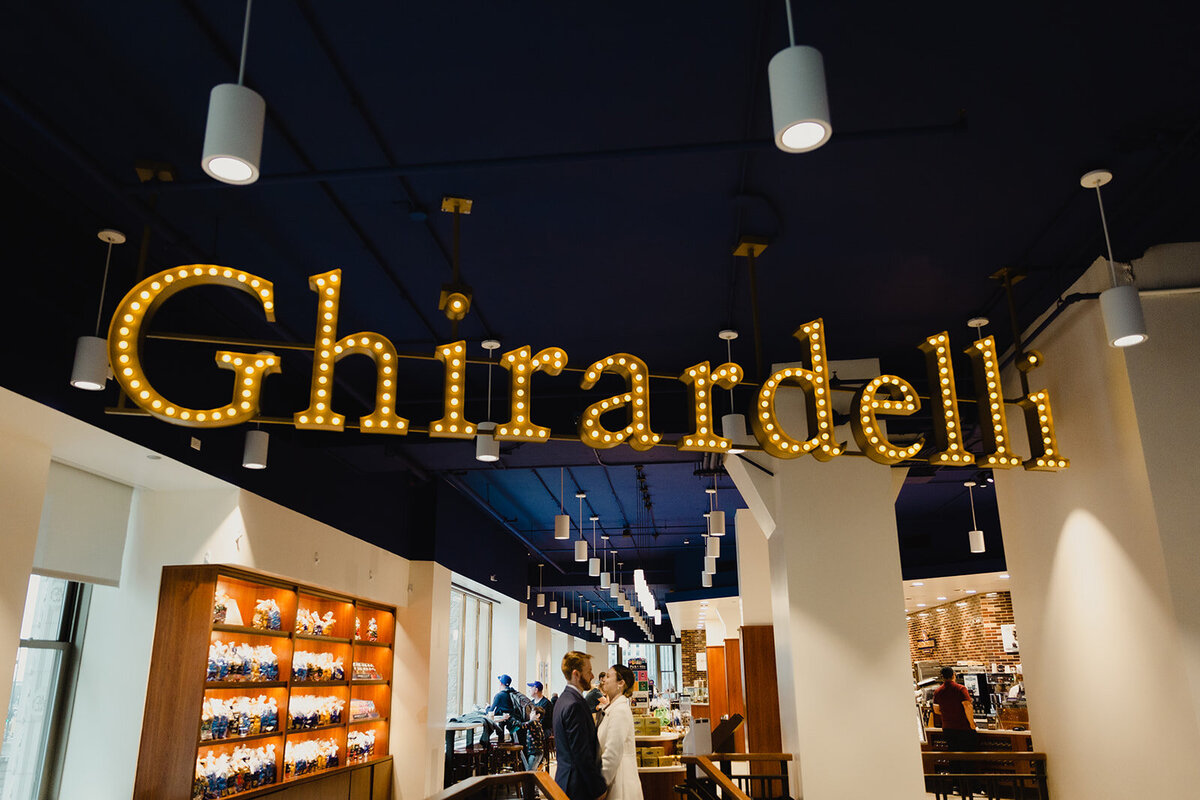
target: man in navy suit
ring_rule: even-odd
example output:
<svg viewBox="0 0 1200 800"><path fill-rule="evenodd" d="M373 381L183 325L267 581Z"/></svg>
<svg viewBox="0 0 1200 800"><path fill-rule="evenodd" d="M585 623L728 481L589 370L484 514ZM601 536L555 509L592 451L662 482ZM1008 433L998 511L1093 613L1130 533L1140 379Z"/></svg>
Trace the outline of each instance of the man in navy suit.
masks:
<svg viewBox="0 0 1200 800"><path fill-rule="evenodd" d="M601 771L601 761L595 723L583 695L590 688L593 677L590 654L572 650L562 659L562 672L568 683L554 706L553 719L557 765L555 780L571 800L602 800L608 791Z"/></svg>

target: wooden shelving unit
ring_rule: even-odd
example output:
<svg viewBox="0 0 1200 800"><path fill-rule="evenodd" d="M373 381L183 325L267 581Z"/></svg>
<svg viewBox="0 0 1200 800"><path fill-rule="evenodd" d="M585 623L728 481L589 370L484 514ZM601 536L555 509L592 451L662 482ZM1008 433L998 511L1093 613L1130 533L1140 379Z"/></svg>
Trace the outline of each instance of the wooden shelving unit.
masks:
<svg viewBox="0 0 1200 800"><path fill-rule="evenodd" d="M264 748L268 744L275 745L275 783L225 796L242 798L274 793L292 783L304 784L325 776L388 760L392 670L396 608L239 567L220 565L164 566L133 798L137 800L191 800L198 757L233 752L237 747ZM201 718L206 698L230 699L242 696L275 698L279 714L277 731L201 740ZM269 645L279 662L279 681L206 680L210 643ZM334 740L338 747L338 767L298 776L285 775L286 745L314 739ZM345 702L339 723L290 730L289 701L302 695L338 697ZM214 600L223 594L236 602L244 623L252 623L257 600L275 600L280 612L280 630L214 622ZM343 659L344 680L300 681L292 679L293 655L302 650ZM376 739L371 759L348 760L347 738L351 731L373 730ZM326 635L297 632L297 617L305 609L322 617L331 611L335 621ZM372 700L380 717L351 721L352 700ZM353 681L354 662L370 663L380 675L380 679ZM365 641L370 618L377 622L378 641Z"/></svg>

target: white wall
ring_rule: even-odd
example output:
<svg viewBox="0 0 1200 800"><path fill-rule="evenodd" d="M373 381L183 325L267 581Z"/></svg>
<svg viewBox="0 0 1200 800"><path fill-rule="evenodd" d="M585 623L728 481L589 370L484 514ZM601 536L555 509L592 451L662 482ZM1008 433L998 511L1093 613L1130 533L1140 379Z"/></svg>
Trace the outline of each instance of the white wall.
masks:
<svg viewBox="0 0 1200 800"><path fill-rule="evenodd" d="M904 473L858 457L841 457L824 464L808 456L784 461L753 453L748 456L775 473L772 477L737 458L727 457L725 464L761 530L767 531L784 752L794 753L793 796L827 800L869 797L916 798L925 797L912 696L911 666L906 628L894 503ZM804 431L802 394L784 389L777 402L785 429ZM874 363L854 362L836 366L841 377L875 373ZM839 441L849 433L838 429Z"/></svg>
<svg viewBox="0 0 1200 800"><path fill-rule="evenodd" d="M12 429L0 429L0 539L3 543L3 556L0 560L0 665L15 664L19 644L21 623L34 556L51 454L50 447L45 443L25 436ZM0 669L0 708L8 709L11 692L11 669Z"/></svg>
<svg viewBox="0 0 1200 800"><path fill-rule="evenodd" d="M1054 474L997 470L995 481L1004 534L1031 721L1037 748L1047 752L1051 795L1062 800L1089 800L1093 798L1194 796L1200 783L1200 728L1174 601L1187 616L1184 631L1195 632L1196 516L1181 517L1181 509L1194 503L1196 474L1181 449L1197 438L1195 396L1181 393L1195 384L1195 327L1197 319L1185 311L1173 326L1151 332L1153 349L1127 355L1138 367L1137 389L1131 389L1125 354L1106 345L1098 302L1072 305L1036 342L1047 363L1031 375L1031 387L1050 389L1061 452L1071 459L1071 468ZM1186 483L1154 486L1147 465L1180 470ZM1094 291L1105 287L1104 265L1099 261L1072 291ZM1107 724L1101 711L1128 686L1133 690L1120 705L1119 724ZM1152 321L1161 321L1155 299L1146 302ZM1155 432L1143 440L1140 435L1144 422ZM1161 495L1182 490L1189 499ZM1172 341L1171 327L1185 340ZM1023 427L1017 418L1013 438ZM1135 410L1135 394L1143 401Z"/></svg>
<svg viewBox="0 0 1200 800"><path fill-rule="evenodd" d="M770 573L769 541L750 508L738 508L734 516L734 524L736 535L739 596L741 601L741 625L773 625L771 590L770 582L762 579ZM731 635L737 633L737 625L731 627Z"/></svg>

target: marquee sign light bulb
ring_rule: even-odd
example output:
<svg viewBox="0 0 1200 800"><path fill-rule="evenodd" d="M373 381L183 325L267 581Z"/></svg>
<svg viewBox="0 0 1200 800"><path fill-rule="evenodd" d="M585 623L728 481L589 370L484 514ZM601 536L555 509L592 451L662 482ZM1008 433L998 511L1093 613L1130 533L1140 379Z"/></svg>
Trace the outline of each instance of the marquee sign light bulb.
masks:
<svg viewBox="0 0 1200 800"><path fill-rule="evenodd" d="M767 454L783 459L792 459L810 452L818 461L827 461L843 453L844 443L837 443L833 435L834 429L828 382L826 351L823 320L819 318L799 327L793 334L795 338L808 343L811 368L793 367L781 368L770 375L758 392L752 424L756 437ZM797 440L784 431L775 408L778 390L785 384L800 386L805 395L809 438L804 441Z"/></svg>
<svg viewBox="0 0 1200 800"><path fill-rule="evenodd" d="M948 332L930 336L918 346L926 355L926 362L930 387L937 387L937 392L931 391L939 407L933 413L935 452L929 456L929 462L933 464L960 466L968 466L975 463L974 455L965 450L961 434L962 428L959 416L955 380Z"/></svg>
<svg viewBox="0 0 1200 800"><path fill-rule="evenodd" d="M982 457L989 467L1008 469L1022 465L1021 459L1011 452L1009 434L999 366L994 337L989 336L978 340L965 350L972 363L975 393L981 433L985 446L989 452ZM1023 360L1022 364L1037 363L1036 357L1032 362Z"/></svg>
<svg viewBox="0 0 1200 800"><path fill-rule="evenodd" d="M662 436L652 430L650 425L648 384L649 372L644 362L635 356L625 353L619 353L593 362L588 368L580 384L582 389L588 390L594 387L601 375L607 372L622 376L626 383L627 392L592 404L584 411L579 424L580 437L584 443L596 449L609 449L627 441L635 451L647 451L661 440ZM600 419L606 412L629 407L629 420L625 427L617 431L606 429Z"/></svg>
<svg viewBox="0 0 1200 800"><path fill-rule="evenodd" d="M461 340L456 342L438 346L435 352L435 357L444 364L443 416L430 424L429 435L434 438L447 438L466 439L475 438L476 426L465 419L465 386L466 342Z"/></svg>
<svg viewBox="0 0 1200 800"><path fill-rule="evenodd" d="M677 450L692 452L713 452L718 453L731 452L734 443L730 439L715 433L713 428L714 412L711 392L713 385L730 390L742 380L743 372L740 366L734 363L724 363L710 374L710 363L705 361L688 368L680 374L679 379L691 389L690 421L691 433L682 437L676 444Z"/></svg>
<svg viewBox="0 0 1200 800"><path fill-rule="evenodd" d="M535 372L541 372L553 376L559 375L568 362L567 354L560 348L554 347L546 348L533 355L530 346L522 346L503 354L499 365L510 373L510 420L498 427L494 438L501 441L548 441L550 429L533 423L531 410L532 392L532 377Z"/></svg>

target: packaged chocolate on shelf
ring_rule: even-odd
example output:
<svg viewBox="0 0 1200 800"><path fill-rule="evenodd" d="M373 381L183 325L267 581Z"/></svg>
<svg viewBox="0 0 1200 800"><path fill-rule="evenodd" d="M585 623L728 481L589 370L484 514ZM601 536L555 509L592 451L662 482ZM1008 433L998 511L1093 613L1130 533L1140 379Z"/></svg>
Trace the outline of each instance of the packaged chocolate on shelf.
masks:
<svg viewBox="0 0 1200 800"><path fill-rule="evenodd" d="M303 695L293 695L289 701L289 730L299 730L310 729L328 725L341 724L345 705L343 699L333 696Z"/></svg>
<svg viewBox="0 0 1200 800"><path fill-rule="evenodd" d="M374 664L367 662L352 662L352 676L354 680L382 680L381 676Z"/></svg>
<svg viewBox="0 0 1200 800"><path fill-rule="evenodd" d="M376 619L373 617L368 620L368 641L373 642L378 642L378 625Z"/></svg>
<svg viewBox="0 0 1200 800"><path fill-rule="evenodd" d="M284 759L284 770L285 778L295 777L334 768L340 765L338 755L338 743L331 739L317 739L300 742L287 742Z"/></svg>
<svg viewBox="0 0 1200 800"><path fill-rule="evenodd" d="M269 744L264 747L254 749L239 745L232 753L215 756L211 750L204 756L198 757L192 795L193 800L214 800L276 783L277 778L275 744Z"/></svg>
<svg viewBox="0 0 1200 800"><path fill-rule="evenodd" d="M252 627L266 630L281 631L282 627L281 612L275 600L271 599L266 600L258 599L256 603L254 614L252 620Z"/></svg>
<svg viewBox="0 0 1200 800"><path fill-rule="evenodd" d="M380 716L372 700L352 698L350 702L350 717L351 721L359 721L369 719L376 719Z"/></svg>
<svg viewBox="0 0 1200 800"><path fill-rule="evenodd" d="M347 738L347 762L351 763L368 759L373 756L375 745L375 732L369 731L351 731Z"/></svg>
<svg viewBox="0 0 1200 800"><path fill-rule="evenodd" d="M345 680L343 660L339 657L335 658L329 653L316 653L300 650L293 654L292 680L297 682L314 681L340 681Z"/></svg>
<svg viewBox="0 0 1200 800"><path fill-rule="evenodd" d="M332 612L328 612L322 617L317 612L306 609L300 609L297 614L296 632L309 635L326 636L332 636L335 619Z"/></svg>

